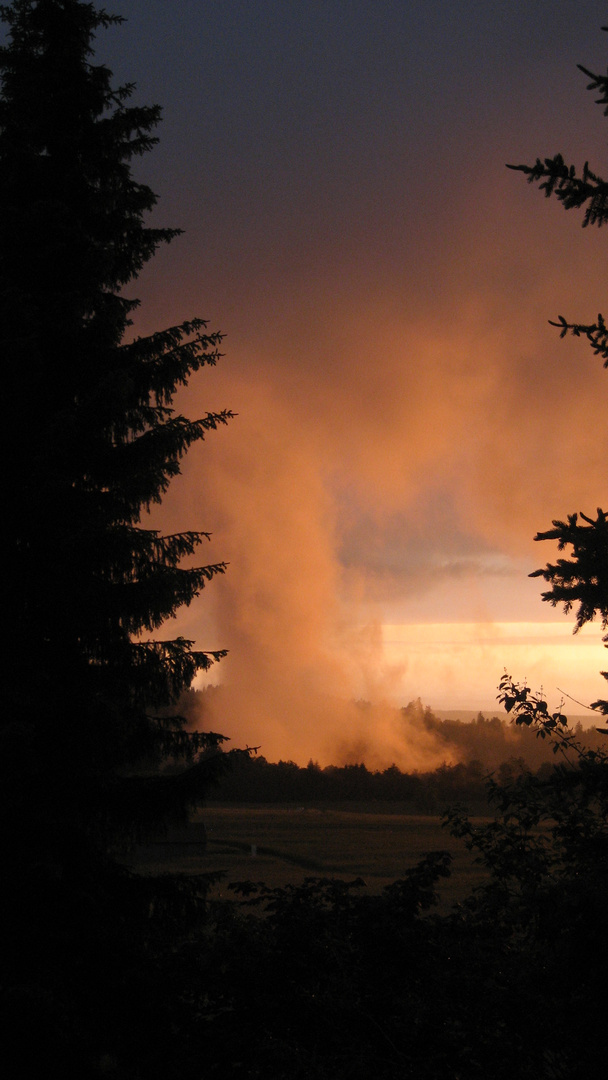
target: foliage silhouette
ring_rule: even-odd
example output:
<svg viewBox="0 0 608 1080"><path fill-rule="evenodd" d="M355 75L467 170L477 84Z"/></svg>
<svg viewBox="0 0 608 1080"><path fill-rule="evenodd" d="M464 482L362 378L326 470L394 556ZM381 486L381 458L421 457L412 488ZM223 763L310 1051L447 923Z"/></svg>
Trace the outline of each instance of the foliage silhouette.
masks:
<svg viewBox="0 0 608 1080"><path fill-rule="evenodd" d="M559 549L572 548L571 555L534 572L531 576L541 576L552 586L542 594L542 599L554 606L561 604L567 614L577 602L575 633L598 613L604 631L608 631L608 524L605 511L598 507L596 519L585 514L569 514L567 520L553 520L553 529L537 533L536 540L557 540ZM560 153L551 158L537 159L533 166L521 165L507 167L526 174L529 183L538 183L545 196L557 198L566 210L585 209L583 227L590 225L602 226L608 222L608 183L590 169L586 161L579 176L574 165L567 166ZM562 338L570 333L577 337L586 336L594 353L603 359L604 367L608 369L608 329L601 312L594 323L574 323L560 315L552 325L560 328ZM608 116L608 76L596 75L579 65L580 69L590 80L587 88L600 94L595 102L603 107L604 115ZM590 707L608 717L608 699L597 699ZM534 717L544 730L549 730L548 719L537 709ZM608 648L608 632L602 639ZM530 718L532 714L528 708L524 716ZM603 677L608 679L608 672L602 672ZM501 693L507 689L506 683L501 689Z"/></svg>

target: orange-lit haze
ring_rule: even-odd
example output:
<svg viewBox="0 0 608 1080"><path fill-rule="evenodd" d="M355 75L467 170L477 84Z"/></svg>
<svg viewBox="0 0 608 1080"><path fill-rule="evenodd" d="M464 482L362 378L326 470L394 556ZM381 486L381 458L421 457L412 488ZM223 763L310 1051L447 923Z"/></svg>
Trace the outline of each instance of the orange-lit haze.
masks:
<svg viewBox="0 0 608 1080"><path fill-rule="evenodd" d="M526 576L557 553L531 539L556 517L606 504L608 376L582 341L560 341L548 318L593 319L604 303L605 240L503 167L556 152L604 170L606 124L575 64L604 69L601 4L517 3L496 14L480 3L412 5L264 3L248 6L184 4L169 17L160 3L114 3L126 16L135 56L108 55L117 76L138 79L138 99L166 105L160 147L141 171L161 196L158 221L185 225L186 236L158 255L133 291L143 299L137 327L142 333L200 313L227 333L221 365L196 376L178 402L189 416L224 406L239 413L234 422L191 452L162 509L152 514L162 527L212 530L205 561L228 560L230 569L166 630L194 638L200 648L228 647L230 656L206 679L223 687L205 721L240 745L259 745L265 757L430 768L438 752L418 731L404 731L396 707L418 697L434 709L495 709L496 687L504 667L559 702L557 686L582 703L598 698L605 686L597 671L606 664L598 626L572 639L572 620L539 601L542 583Z"/></svg>

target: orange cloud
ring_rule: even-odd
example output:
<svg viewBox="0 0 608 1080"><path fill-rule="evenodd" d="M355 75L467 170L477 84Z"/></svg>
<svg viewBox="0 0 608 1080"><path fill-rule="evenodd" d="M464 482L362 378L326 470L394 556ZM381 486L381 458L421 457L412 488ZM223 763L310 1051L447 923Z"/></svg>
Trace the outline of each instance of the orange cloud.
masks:
<svg viewBox="0 0 608 1080"><path fill-rule="evenodd" d="M218 275L216 308L222 324L220 295L230 297L227 357L216 371L202 373L182 396L188 415L227 405L240 414L229 428L192 452L159 520L214 531L211 559L228 559L229 572L182 621L201 646L227 647L231 654L216 672L227 690L216 726L240 743L260 744L267 757L347 759L364 751L374 760L413 767L430 764L437 749L395 729L391 699L403 673L390 664L375 626L422 617L431 594L436 622L512 619L518 572L526 589L523 564L532 570L554 554L533 545L532 536L558 516L605 501L607 375L582 342L561 342L546 320L559 315L593 319L602 302L596 285L604 273L603 237L581 231L578 219L543 201L499 164L495 156L477 175L474 193L467 174L454 178L447 197L435 178L425 216L404 203L400 234L393 235L392 205L369 221L350 218L344 244L312 227L283 239L272 229ZM372 698L375 711L366 713L347 703L359 697ZM190 282L178 303L190 302ZM460 574L462 589L450 585Z"/></svg>

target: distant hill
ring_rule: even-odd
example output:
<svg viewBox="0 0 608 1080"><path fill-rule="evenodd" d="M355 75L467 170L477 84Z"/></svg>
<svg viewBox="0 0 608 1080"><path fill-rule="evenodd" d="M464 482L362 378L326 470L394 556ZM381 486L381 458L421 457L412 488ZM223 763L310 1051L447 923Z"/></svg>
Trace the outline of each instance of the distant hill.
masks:
<svg viewBox="0 0 608 1080"><path fill-rule="evenodd" d="M466 723L470 723L476 720L480 713L487 719L495 717L506 719L504 712L498 704L486 709L476 710L461 709L445 710L438 709L432 711L438 719L450 721L459 720ZM587 728L592 728L603 722L602 717L591 712L583 714L575 714L569 711L566 705L565 710L570 725L573 729L577 725Z"/></svg>

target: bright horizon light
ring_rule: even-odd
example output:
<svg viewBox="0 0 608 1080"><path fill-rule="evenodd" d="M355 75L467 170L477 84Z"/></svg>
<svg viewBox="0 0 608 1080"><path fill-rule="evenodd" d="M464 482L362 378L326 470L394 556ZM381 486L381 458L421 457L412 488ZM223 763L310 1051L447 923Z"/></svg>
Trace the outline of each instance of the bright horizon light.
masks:
<svg viewBox="0 0 608 1080"><path fill-rule="evenodd" d="M400 700L419 697L434 710L459 709L497 710L497 686L505 668L518 683L526 681L533 691L543 689L550 706L557 705L566 694L565 712L576 713L605 693L605 684L598 672L608 667L599 624L587 624L578 634L572 634L571 622L532 622L383 624L382 637L385 662L394 670L403 669L394 689Z"/></svg>

